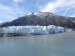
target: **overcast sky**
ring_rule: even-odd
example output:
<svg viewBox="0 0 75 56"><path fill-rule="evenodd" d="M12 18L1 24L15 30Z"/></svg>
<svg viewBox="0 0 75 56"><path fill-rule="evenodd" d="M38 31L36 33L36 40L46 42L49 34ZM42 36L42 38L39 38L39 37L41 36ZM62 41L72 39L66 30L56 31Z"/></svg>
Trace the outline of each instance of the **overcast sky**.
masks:
<svg viewBox="0 0 75 56"><path fill-rule="evenodd" d="M51 12L58 15L67 16L73 16L71 17L75 16L75 0L0 0L0 22L12 21L13 20L21 16L23 16L27 14L25 13L36 12L40 11L43 12Z"/></svg>

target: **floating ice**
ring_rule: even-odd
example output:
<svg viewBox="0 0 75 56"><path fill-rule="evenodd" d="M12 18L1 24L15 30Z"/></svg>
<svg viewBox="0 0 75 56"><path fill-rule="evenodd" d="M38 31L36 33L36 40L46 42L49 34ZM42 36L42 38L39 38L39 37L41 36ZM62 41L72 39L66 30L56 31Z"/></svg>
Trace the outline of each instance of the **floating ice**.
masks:
<svg viewBox="0 0 75 56"><path fill-rule="evenodd" d="M12 26L1 28L0 29L0 35L3 34L13 34L24 35L35 34L39 34L37 35L41 34L40 35L48 34L52 34L61 33L66 31L66 29L62 27L51 25L49 26Z"/></svg>

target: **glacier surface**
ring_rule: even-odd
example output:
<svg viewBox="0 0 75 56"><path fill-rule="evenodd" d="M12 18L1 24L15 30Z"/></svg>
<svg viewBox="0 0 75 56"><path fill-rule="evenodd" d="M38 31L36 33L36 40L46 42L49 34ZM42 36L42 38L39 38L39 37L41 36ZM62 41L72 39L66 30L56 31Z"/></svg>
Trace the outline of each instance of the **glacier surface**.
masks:
<svg viewBox="0 0 75 56"><path fill-rule="evenodd" d="M3 34L3 35L6 34L6 35L9 34L14 34L25 35L33 34L37 35L35 34L39 35L52 34L60 33L68 31L66 28L52 25L48 25L50 26L12 26L1 28L0 29L0 35Z"/></svg>

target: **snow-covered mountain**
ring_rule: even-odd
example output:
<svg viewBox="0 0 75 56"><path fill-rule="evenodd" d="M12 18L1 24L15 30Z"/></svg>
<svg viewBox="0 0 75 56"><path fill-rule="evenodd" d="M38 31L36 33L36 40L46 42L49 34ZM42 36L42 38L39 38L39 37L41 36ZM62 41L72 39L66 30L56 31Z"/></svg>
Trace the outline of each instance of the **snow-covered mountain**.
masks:
<svg viewBox="0 0 75 56"><path fill-rule="evenodd" d="M0 27L13 26L13 25L16 26L22 26L31 25L34 26L32 25L37 26L37 25L44 26L53 25L65 27L75 28L75 17L71 17L61 16L56 15L50 12L39 12L35 13L29 13L24 16L18 18L10 22L2 23L0 26Z"/></svg>

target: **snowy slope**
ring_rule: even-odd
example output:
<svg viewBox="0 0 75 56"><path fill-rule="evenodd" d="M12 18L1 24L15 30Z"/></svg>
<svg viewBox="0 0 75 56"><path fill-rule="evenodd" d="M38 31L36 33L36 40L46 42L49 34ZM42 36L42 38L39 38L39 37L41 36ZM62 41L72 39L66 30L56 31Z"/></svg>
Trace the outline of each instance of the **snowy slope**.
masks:
<svg viewBox="0 0 75 56"><path fill-rule="evenodd" d="M14 26L12 25L16 26L20 26L18 25L22 26L26 26L29 25L33 26L34 24L34 26L41 25L39 26L43 26L47 25L45 26L53 25L65 27L70 28L74 28L75 30L75 17L69 17L56 15L50 12L39 12L33 13L35 12L31 13L28 13L25 15L14 20L10 22L5 22L1 24L0 23L0 27L3 27Z"/></svg>

